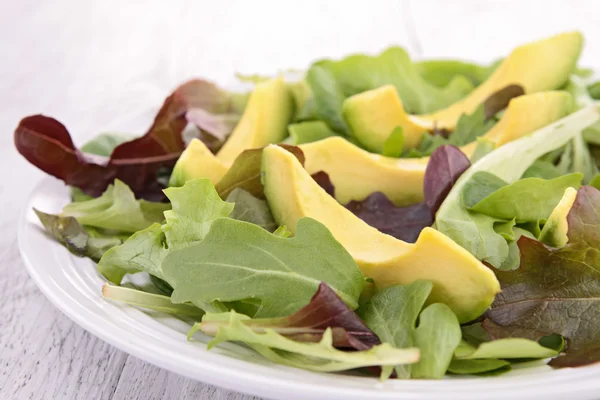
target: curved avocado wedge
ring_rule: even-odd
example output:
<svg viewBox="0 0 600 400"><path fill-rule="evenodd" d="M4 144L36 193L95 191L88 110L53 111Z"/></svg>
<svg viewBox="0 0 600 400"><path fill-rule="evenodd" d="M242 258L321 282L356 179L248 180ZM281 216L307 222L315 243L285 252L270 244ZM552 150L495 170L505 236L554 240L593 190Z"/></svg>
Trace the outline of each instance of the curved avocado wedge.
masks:
<svg viewBox="0 0 600 400"><path fill-rule="evenodd" d="M294 112L294 102L290 90L282 78L278 78L257 84L249 99L248 103L240 120L233 132L216 156L224 165L231 165L237 156L246 149L259 148L271 143L280 143L287 135L287 126L290 122Z"/></svg>
<svg viewBox="0 0 600 400"><path fill-rule="evenodd" d="M264 149L262 163L265 194L276 221L294 231L297 221L303 217L311 217L323 223L351 255L366 276L373 279L377 287L383 287L400 284L407 284L419 279L432 280L433 289L428 301L432 303L439 302L447 304L457 316L460 322L467 322L481 315L491 304L500 287L494 273L465 250L443 234L431 228L424 228L415 244L409 244L382 233L368 225L341 205L316 183L293 155L280 147L271 145Z"/></svg>
<svg viewBox="0 0 600 400"><path fill-rule="evenodd" d="M225 174L229 167L218 160L201 140L195 138L189 144L179 158L174 168L169 181L169 186L183 186L187 181L202 178L208 178L214 186Z"/></svg>
<svg viewBox="0 0 600 400"><path fill-rule="evenodd" d="M335 187L335 197L342 204L353 200L361 201L375 191L383 192L394 204L401 206L415 203L423 200L423 180L429 158L401 159L386 157L363 150L341 137L332 137L319 141L300 145L306 159L305 166L309 174L323 171L327 173ZM520 96L511 100L501 120L488 132L483 137L500 146L524 136L569 114L573 109L573 100L571 95L563 91L551 91ZM477 145L476 141L460 148L470 158Z"/></svg>
<svg viewBox="0 0 600 400"><path fill-rule="evenodd" d="M583 38L580 32L568 32L517 47L498 67L490 77L466 97L449 107L427 115L422 115L418 117L436 123L438 127L452 130L463 113L470 114L489 96L499 90L511 84L516 84L522 86L526 93L532 93L559 88L564 84L575 67L583 45Z"/></svg>
<svg viewBox="0 0 600 400"><path fill-rule="evenodd" d="M566 245L568 241L568 235L567 237L568 227L567 216L577 196L577 190L571 187L566 189L563 196L551 213L540 234L539 239L542 242L550 246L560 248Z"/></svg>

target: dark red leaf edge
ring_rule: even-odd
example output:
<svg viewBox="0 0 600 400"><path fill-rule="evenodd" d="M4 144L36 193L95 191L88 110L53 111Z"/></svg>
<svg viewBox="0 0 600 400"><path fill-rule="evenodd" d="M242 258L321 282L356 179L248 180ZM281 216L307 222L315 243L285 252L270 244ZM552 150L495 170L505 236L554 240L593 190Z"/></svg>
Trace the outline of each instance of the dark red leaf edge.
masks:
<svg viewBox="0 0 600 400"><path fill-rule="evenodd" d="M305 342L316 342L320 341L326 329L331 327L334 347L343 349L366 350L381 343L379 339L362 321L354 311L350 309L326 283L322 282L308 304L291 316L285 317L247 320L244 324L259 332L265 329L271 329L293 340ZM228 321L207 321L202 323L200 329L206 333L215 334L220 324L226 324Z"/></svg>
<svg viewBox="0 0 600 400"><path fill-rule="evenodd" d="M97 197L117 178L126 183L139 198L155 201L164 200L163 187L157 182L157 175L160 169L172 167L185 147L182 133L187 124L186 113L189 108L205 108L211 110L224 104L224 93L210 82L199 80L192 80L180 86L166 99L146 134L141 137L117 146L109 158L84 154L75 147L70 134L63 124L52 118L41 115L32 115L21 120L14 133L14 142L17 149L29 162L50 175L62 180L68 185L79 188L85 193Z"/></svg>
<svg viewBox="0 0 600 400"><path fill-rule="evenodd" d="M395 206L386 195L380 192L373 193L363 200L350 202L345 206L358 217L371 226L398 239L412 243L416 241L422 229L433 224L437 210L463 172L471 166L467 157L457 147L450 145L444 145L437 148L432 155L426 169L424 180L424 202L404 207ZM334 189L332 184L326 173L321 171L313 176L319 185L331 194ZM402 186L402 181L397 183Z"/></svg>

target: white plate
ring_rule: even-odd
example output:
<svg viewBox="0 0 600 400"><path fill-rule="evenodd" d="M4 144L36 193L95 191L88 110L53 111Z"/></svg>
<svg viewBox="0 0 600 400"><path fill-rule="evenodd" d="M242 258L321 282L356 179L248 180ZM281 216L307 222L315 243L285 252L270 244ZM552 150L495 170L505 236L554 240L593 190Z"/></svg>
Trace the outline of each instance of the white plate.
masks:
<svg viewBox="0 0 600 400"><path fill-rule="evenodd" d="M161 314L143 312L133 307L106 301L102 298L100 288L105 281L97 272L92 261L74 256L45 234L32 209L34 207L46 212L57 212L69 201L68 190L62 183L52 178L45 178L33 191L20 221L19 242L21 253L30 274L39 287L54 304L79 325L114 346L150 363L191 378L237 391L268 398L298 400L417 399L502 399L597 399L600 392L600 365L583 368L554 370L544 365L536 365L517 369L508 374L489 378L457 377L436 381L414 380L389 380L381 384L377 379L338 374L326 374L314 373L272 364L241 345L229 344L207 351L205 344L209 338L188 342L185 335L190 326L177 319Z"/></svg>

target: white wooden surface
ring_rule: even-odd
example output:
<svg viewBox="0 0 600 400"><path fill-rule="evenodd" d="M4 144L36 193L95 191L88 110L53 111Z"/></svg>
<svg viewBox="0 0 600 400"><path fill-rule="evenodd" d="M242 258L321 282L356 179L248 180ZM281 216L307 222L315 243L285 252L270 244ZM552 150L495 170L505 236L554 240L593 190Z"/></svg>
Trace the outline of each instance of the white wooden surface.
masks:
<svg viewBox="0 0 600 400"><path fill-rule="evenodd" d="M268 73L278 68L303 67L318 57L338 57L351 52L376 52L394 43L406 46L414 57L458 57L486 61L504 54L519 43L565 30L579 29L585 33L588 45L581 60L584 65L600 67L600 5L596 0L580 1L473 0L465 1L420 0L406 1L247 1L155 0L151 1L7 0L0 1L0 242L0 399L189 399L242 400L250 397L192 381L128 356L82 330L51 305L29 279L19 255L16 239L16 220L28 193L43 174L27 164L12 147L12 132L21 117L39 112L53 116L65 123L79 143L100 131L143 132L163 98L181 81L194 76L210 78L224 84L233 83L233 72Z"/></svg>

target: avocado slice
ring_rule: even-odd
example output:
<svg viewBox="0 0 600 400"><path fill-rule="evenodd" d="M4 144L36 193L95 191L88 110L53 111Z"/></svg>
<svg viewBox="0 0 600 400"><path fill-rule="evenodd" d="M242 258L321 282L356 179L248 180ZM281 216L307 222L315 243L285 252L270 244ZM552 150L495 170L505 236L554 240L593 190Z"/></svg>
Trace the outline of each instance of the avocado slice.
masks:
<svg viewBox="0 0 600 400"><path fill-rule="evenodd" d="M352 200L362 200L375 191L383 192L391 201L400 206L416 203L423 200L423 180L429 158L399 159L386 157L363 150L343 138L331 137L320 141L300 145L306 158L305 167L309 174L323 171L327 173L335 187L335 197L341 203L346 203ZM499 146L519 138L555 121L569 114L573 109L573 98L569 93L562 91L548 91L518 97L511 100L501 120L488 132L483 137ZM475 150L477 141L460 148L469 158Z"/></svg>
<svg viewBox="0 0 600 400"><path fill-rule="evenodd" d="M470 114L489 96L499 90L511 84L517 84L523 87L526 93L532 93L555 89L564 85L575 67L583 45L583 38L580 32L567 32L548 38L517 47L498 67L490 77L466 97L447 108L418 117L432 122L436 121L438 127L452 130L463 113Z"/></svg>
<svg viewBox="0 0 600 400"><path fill-rule="evenodd" d="M217 159L201 140L194 138L181 155L176 164L172 172L169 182L169 186L183 186L187 181L195 179L204 178L209 179L214 185L224 176L229 168Z"/></svg>
<svg viewBox="0 0 600 400"><path fill-rule="evenodd" d="M433 129L433 124L428 121L412 117L405 112L402 102L394 85L386 85L379 88L367 91L347 98L343 104L342 113L354 137L363 147L372 152L381 154L384 144L394 129L399 126L403 127L404 143L404 149L416 148L426 131Z"/></svg>
<svg viewBox="0 0 600 400"><path fill-rule="evenodd" d="M225 165L231 165L237 156L246 149L259 148L271 143L280 143L287 135L287 126L291 121L294 111L294 102L289 88L281 77L257 84L249 99L241 119L229 138L217 154L216 158Z"/></svg>
<svg viewBox="0 0 600 400"><path fill-rule="evenodd" d="M577 196L577 190L569 186L565 191L563 196L557 205L552 211L539 236L539 240L547 245L559 248L565 246L568 241L567 233L568 229L567 216Z"/></svg>
<svg viewBox="0 0 600 400"><path fill-rule="evenodd" d="M272 145L263 150L262 169L265 194L277 224L285 225L294 233L298 219L309 216L323 223L352 256L366 277L372 278L378 288L401 284L407 284L419 279L431 280L434 288L427 302L432 303L440 302L447 304L457 316L460 322L467 322L481 315L491 304L500 287L494 273L465 250L443 234L431 228L424 228L415 244L409 244L382 233L365 223L341 205L314 181L295 156L280 147Z"/></svg>

